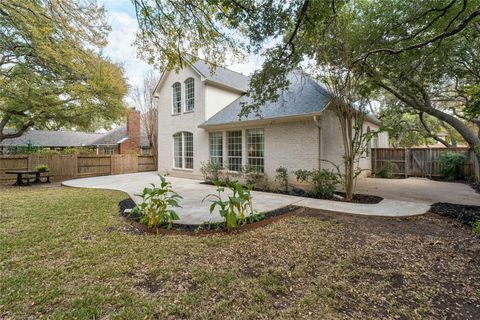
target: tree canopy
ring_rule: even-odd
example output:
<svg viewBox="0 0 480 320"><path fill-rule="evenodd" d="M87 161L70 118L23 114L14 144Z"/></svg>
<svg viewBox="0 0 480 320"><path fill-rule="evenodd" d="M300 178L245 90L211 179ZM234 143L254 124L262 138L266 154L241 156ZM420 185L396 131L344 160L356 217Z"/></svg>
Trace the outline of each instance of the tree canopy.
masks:
<svg viewBox="0 0 480 320"><path fill-rule="evenodd" d="M107 36L110 29L106 22L104 9L93 2L82 2L71 0L49 1L45 0L27 1L3 0L0 5L0 141L19 136L30 127L51 129L70 128L92 130L109 125L119 120L127 112L122 98L127 94L127 87L121 67L112 63L102 56L101 51L107 42Z"/></svg>

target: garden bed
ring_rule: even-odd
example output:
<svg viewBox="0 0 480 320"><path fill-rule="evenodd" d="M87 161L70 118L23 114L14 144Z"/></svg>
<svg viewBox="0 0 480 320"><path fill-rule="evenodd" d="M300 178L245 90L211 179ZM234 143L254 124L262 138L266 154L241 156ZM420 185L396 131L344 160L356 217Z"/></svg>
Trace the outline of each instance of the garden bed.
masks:
<svg viewBox="0 0 480 320"><path fill-rule="evenodd" d="M207 235L217 233L226 233L223 222L204 223L200 225L184 224L179 224L173 223L170 229L167 225L155 228L150 228L139 222L141 217L139 214L133 213L134 214L125 213L125 209L131 209L135 208L136 204L131 198L128 198L119 202L119 209L120 215L133 225L138 230L146 233L170 235L180 235L184 234L191 235ZM237 233L247 231L270 224L281 219L298 213L305 210L301 207L291 205L281 208L263 213L263 219L253 222L247 222L234 231L230 231L229 233Z"/></svg>
<svg viewBox="0 0 480 320"><path fill-rule="evenodd" d="M345 202L364 204L376 204L382 201L384 199L380 196L361 194L354 194L352 201L347 201L344 199L345 193L339 191L335 192L335 196L316 196L300 188L294 187L291 191L287 192L278 190L274 190L258 188L252 189L255 191L271 193L282 194L294 196L311 198L315 199ZM206 182L200 182L203 184L211 185L215 185L214 183Z"/></svg>
<svg viewBox="0 0 480 320"><path fill-rule="evenodd" d="M468 227L472 227L475 222L480 220L480 206L466 205L453 204L449 203L439 202L431 206L430 212L443 216L457 220L461 222Z"/></svg>

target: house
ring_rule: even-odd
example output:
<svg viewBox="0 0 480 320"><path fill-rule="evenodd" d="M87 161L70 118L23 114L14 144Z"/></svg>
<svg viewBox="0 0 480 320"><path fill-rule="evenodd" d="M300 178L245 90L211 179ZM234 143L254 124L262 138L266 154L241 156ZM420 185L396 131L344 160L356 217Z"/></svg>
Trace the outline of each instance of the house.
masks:
<svg viewBox="0 0 480 320"><path fill-rule="evenodd" d="M134 110L130 110L128 116L126 124L117 127L105 133L90 133L86 132L61 130L57 131L41 130L28 130L21 137L5 140L0 143L0 152L5 154L18 152L17 150L27 148L38 148L56 150L61 150L74 147L76 148L83 147L95 149L97 154L104 155L132 153L150 154L150 144L144 127L141 121L139 112Z"/></svg>
<svg viewBox="0 0 480 320"><path fill-rule="evenodd" d="M243 102L248 103L249 99L246 95L250 78L238 73L218 66L214 73L205 62L199 60L177 72L167 71L163 73L154 91L158 104L158 167L160 172L168 171L171 175L192 178L201 178L201 168L203 163L210 161L223 164L228 171L236 172L246 165L254 166L273 180L277 167L284 166L290 171L299 169L332 168L323 159L340 164L342 160L343 147L339 123L333 111L328 108L329 96L327 90L312 79L300 73L290 75L291 84L288 90L282 93L278 101L266 104L261 109L261 118L251 114L245 118L239 119L239 113ZM377 147L388 147L388 138L386 133L381 133L370 142ZM379 121L372 117L367 117L364 130L376 131L379 127ZM370 169L370 155L366 154L360 165L365 169Z"/></svg>

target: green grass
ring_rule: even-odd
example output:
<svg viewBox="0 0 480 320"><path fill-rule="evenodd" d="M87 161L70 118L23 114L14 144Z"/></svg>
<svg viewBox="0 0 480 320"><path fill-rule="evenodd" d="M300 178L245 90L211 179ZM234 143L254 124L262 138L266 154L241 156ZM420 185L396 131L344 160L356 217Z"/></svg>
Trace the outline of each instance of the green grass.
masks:
<svg viewBox="0 0 480 320"><path fill-rule="evenodd" d="M127 196L119 192L63 188L15 189L0 190L0 318L29 318L76 319L110 318L114 319L185 318L212 319L239 318L311 318L378 317L385 308L390 308L395 315L416 316L418 310L428 310L430 316L435 313L430 300L425 298L423 287L389 289L390 273L404 271L404 277L415 277L415 270L423 262L412 256L412 264L406 257L401 268L395 265L372 269L369 261L384 261L374 246L383 246L376 234L362 236L358 240L362 245L350 246L347 236L352 233L343 226L312 217L291 217L259 229L233 236L221 235L204 237L184 236L160 236L136 234L127 223L118 216L118 202ZM407 254L418 240L406 238L410 242L402 247ZM392 299L392 306L380 299L387 295ZM412 308L406 308L401 301L408 301ZM416 286L422 282L412 278L412 283ZM426 266L421 278L430 271ZM432 262L424 261L427 267Z"/></svg>

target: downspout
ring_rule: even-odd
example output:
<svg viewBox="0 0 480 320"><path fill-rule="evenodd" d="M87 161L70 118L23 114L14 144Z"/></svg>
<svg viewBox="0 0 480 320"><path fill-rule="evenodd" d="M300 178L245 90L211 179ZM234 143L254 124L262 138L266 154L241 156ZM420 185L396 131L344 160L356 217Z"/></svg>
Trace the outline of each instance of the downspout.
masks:
<svg viewBox="0 0 480 320"><path fill-rule="evenodd" d="M313 115L313 120L315 123L318 129L318 169L320 169L322 168L323 150L323 145L322 141L323 139L321 123L320 124L321 119L320 116L316 115L314 117Z"/></svg>

